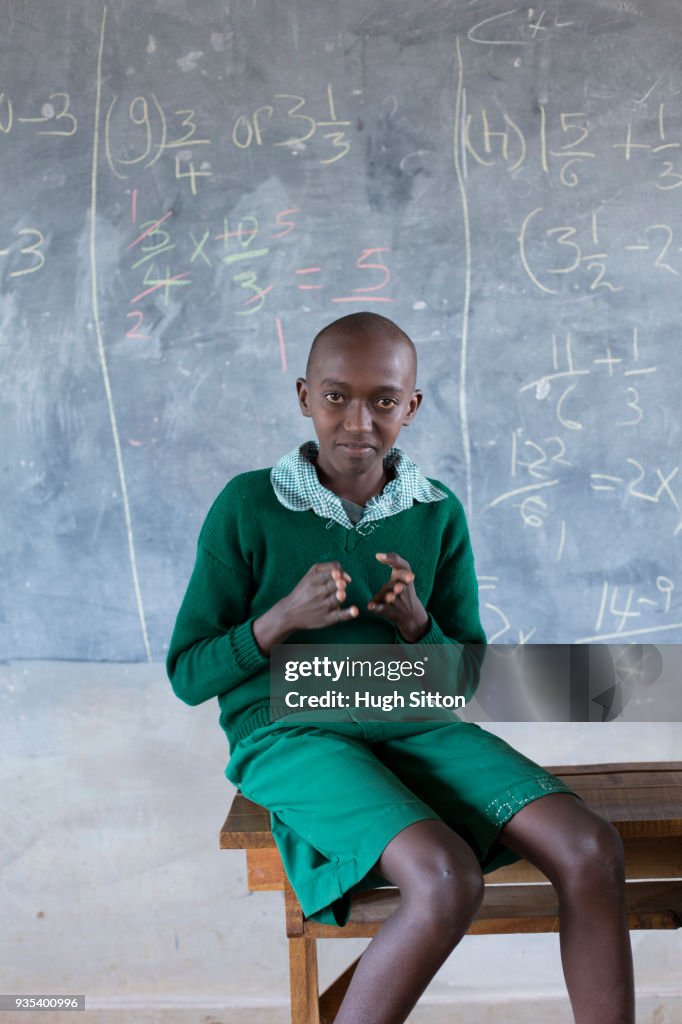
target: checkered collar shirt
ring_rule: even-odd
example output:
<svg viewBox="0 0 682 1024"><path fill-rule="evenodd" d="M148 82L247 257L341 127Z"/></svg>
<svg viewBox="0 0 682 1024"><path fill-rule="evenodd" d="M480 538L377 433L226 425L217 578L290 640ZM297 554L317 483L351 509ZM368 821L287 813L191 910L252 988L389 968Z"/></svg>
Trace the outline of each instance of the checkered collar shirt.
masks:
<svg viewBox="0 0 682 1024"><path fill-rule="evenodd" d="M373 531L373 523L411 507L414 501L430 502L444 499L448 496L423 476L418 467L401 449L391 447L384 457L384 467L395 474L380 494L369 499L361 520L354 526L347 514L339 497L320 483L314 465L319 449L317 442L309 441L280 459L271 472L271 481L276 495L281 504L294 511L311 510L320 516L329 520L328 526L337 523L348 529L355 529L361 534Z"/></svg>

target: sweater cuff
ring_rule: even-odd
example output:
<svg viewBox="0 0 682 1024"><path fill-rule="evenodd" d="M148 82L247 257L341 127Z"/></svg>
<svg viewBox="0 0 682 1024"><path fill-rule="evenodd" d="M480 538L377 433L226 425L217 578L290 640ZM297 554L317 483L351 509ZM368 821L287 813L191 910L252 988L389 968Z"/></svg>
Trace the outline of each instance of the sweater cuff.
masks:
<svg viewBox="0 0 682 1024"><path fill-rule="evenodd" d="M233 627L229 635L231 649L236 662L246 673L253 673L269 664L269 657L263 654L257 644L252 631L252 625L256 617L252 617L244 623Z"/></svg>
<svg viewBox="0 0 682 1024"><path fill-rule="evenodd" d="M442 631L430 613L427 613L428 617L428 623L427 630L423 636L414 643L421 644L445 644L451 642ZM413 646L412 643L404 639L401 633L396 629L397 642L407 646Z"/></svg>

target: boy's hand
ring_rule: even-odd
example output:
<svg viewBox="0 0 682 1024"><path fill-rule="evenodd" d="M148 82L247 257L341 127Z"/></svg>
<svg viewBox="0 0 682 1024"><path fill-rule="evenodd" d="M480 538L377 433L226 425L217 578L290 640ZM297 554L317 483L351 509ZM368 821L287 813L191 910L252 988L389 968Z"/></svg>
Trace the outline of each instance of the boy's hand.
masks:
<svg viewBox="0 0 682 1024"><path fill-rule="evenodd" d="M375 558L392 569L390 578L368 604L368 609L394 623L405 640L411 643L417 642L426 633L428 626L428 616L416 593L414 586L415 576L406 560L395 553L377 553Z"/></svg>
<svg viewBox="0 0 682 1024"><path fill-rule="evenodd" d="M283 599L285 618L291 630L320 628L357 617L359 613L357 606L341 607L346 598L346 585L352 580L337 561L314 564L303 577L291 593Z"/></svg>
<svg viewBox="0 0 682 1024"><path fill-rule="evenodd" d="M360 614L357 606L341 607L346 598L346 586L351 579L338 562L326 562L313 565L290 593L279 601L267 612L254 621L252 627L253 634L259 648L264 655L269 655L272 645L281 643L293 632L299 629L317 629L355 618Z"/></svg>

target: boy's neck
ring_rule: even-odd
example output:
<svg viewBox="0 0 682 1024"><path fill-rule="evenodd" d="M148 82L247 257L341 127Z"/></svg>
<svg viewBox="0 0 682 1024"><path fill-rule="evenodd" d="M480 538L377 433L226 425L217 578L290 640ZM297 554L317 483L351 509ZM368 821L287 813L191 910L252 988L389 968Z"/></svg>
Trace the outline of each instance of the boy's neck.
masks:
<svg viewBox="0 0 682 1024"><path fill-rule="evenodd" d="M315 460L314 466L321 484L339 497L364 507L371 498L380 494L389 480L393 478L394 473L388 471L382 466L378 474L364 474L351 477L331 476L322 469Z"/></svg>

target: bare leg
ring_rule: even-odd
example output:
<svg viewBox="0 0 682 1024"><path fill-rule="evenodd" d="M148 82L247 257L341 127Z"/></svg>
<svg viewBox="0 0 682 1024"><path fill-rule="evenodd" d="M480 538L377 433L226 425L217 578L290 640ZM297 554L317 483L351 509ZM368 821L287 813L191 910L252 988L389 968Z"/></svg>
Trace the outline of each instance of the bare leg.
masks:
<svg viewBox="0 0 682 1024"><path fill-rule="evenodd" d="M478 909L483 895L483 882L479 864L469 845L441 820L423 820L403 829L386 847L376 866L381 875L401 890L400 908L391 916L364 952L336 1018L336 1024L403 1024L425 988L465 932Z"/></svg>
<svg viewBox="0 0 682 1024"><path fill-rule="evenodd" d="M552 794L538 799L519 810L501 830L499 840L541 869L558 891L560 914L560 938L562 963L576 1024L634 1024L635 1017L632 957L625 910L623 848L619 834L613 827L570 794Z"/></svg>

